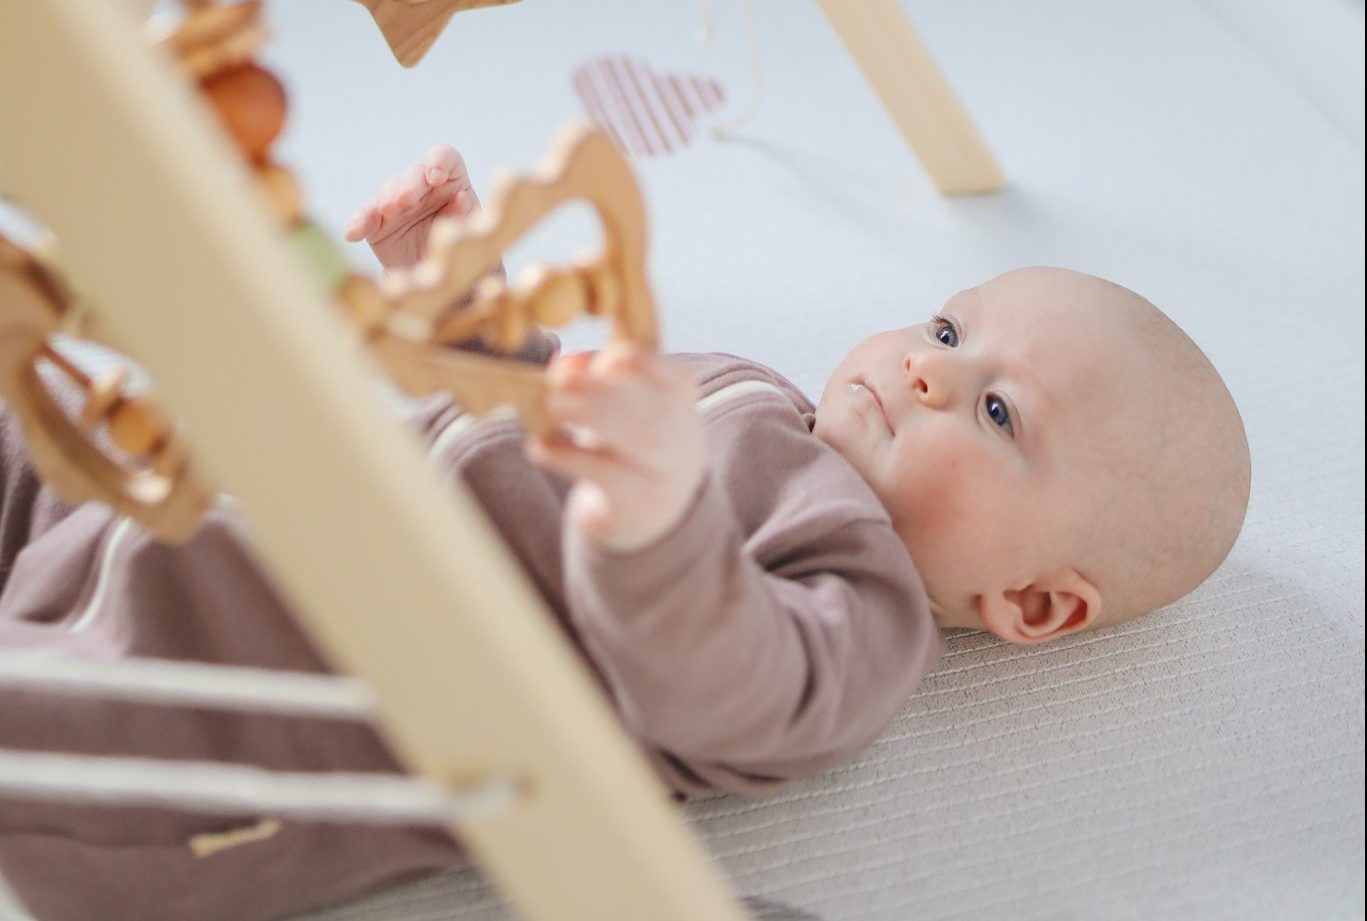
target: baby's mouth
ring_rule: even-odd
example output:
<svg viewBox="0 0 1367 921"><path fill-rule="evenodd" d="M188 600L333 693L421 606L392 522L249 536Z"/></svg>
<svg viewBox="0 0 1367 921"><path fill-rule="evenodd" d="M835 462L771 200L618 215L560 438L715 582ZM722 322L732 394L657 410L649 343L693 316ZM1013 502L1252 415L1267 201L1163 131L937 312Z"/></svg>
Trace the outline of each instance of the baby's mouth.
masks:
<svg viewBox="0 0 1367 921"><path fill-rule="evenodd" d="M857 397L861 397L866 393L876 407L880 416L891 434L891 425L887 418L886 411L880 396L876 390L862 378L856 378L850 382L851 391Z"/></svg>

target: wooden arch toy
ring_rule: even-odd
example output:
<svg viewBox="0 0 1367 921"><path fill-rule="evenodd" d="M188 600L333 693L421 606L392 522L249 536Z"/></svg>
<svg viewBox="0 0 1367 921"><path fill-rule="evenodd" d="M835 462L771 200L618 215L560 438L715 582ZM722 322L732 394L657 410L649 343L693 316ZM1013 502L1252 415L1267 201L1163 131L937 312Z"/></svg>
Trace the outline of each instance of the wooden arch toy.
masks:
<svg viewBox="0 0 1367 921"><path fill-rule="evenodd" d="M507 180L494 188L488 209L464 219L445 219L432 226L427 257L410 270L391 274L377 287L359 275L346 280L339 293L369 339L380 362L404 390L416 396L445 388L466 411L477 414L501 404L513 404L530 430L543 433L550 427L543 409L544 371L521 363L453 350L446 346L479 336L500 352L516 350L535 325L557 327L585 314L610 319L614 336L656 347L657 323L645 267L647 229L643 201L631 169L610 139L598 130L576 124L561 134L541 172L528 178ZM568 268L531 266L511 288L503 279L488 274L505 250L550 211L576 198L592 204L603 224L603 253L578 260Z"/></svg>
<svg viewBox="0 0 1367 921"><path fill-rule="evenodd" d="M31 462L40 476L68 502L102 501L133 518L160 539L179 543L193 534L215 497L197 481L184 445L153 401L147 395L129 396L123 393L124 372L116 371L91 379L52 347L50 340L73 321L73 299L62 278L27 251L0 236L0 353L0 394L21 423ZM78 422L71 419L44 383L37 368L44 359L77 384L86 397ZM108 440L127 457L121 460L106 451L89 434L102 423L108 427Z"/></svg>

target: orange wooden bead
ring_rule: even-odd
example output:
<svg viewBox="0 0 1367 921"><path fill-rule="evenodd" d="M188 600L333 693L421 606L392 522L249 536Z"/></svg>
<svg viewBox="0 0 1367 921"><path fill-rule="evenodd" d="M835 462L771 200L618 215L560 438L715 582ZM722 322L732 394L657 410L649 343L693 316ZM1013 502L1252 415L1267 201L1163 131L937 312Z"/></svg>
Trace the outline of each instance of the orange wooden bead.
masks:
<svg viewBox="0 0 1367 921"><path fill-rule="evenodd" d="M134 398L115 407L109 417L109 429L111 438L120 449L135 457L146 457L155 453L168 436L168 426L159 412L148 401Z"/></svg>
<svg viewBox="0 0 1367 921"><path fill-rule="evenodd" d="M88 390L88 398L80 417L80 424L87 428L93 427L105 418L108 413L123 399L122 394L128 375L124 368L114 368L99 375L92 381Z"/></svg>
<svg viewBox="0 0 1367 921"><path fill-rule="evenodd" d="M217 112L223 125L246 156L254 162L264 161L267 151L282 129L286 112L286 97L283 87L271 73L253 64L246 64L211 75L200 84Z"/></svg>
<svg viewBox="0 0 1367 921"><path fill-rule="evenodd" d="M566 325L586 311L589 293L586 283L577 270L567 271L542 267L533 267L520 278L520 287L528 291L529 307L531 318L540 325L558 327Z"/></svg>

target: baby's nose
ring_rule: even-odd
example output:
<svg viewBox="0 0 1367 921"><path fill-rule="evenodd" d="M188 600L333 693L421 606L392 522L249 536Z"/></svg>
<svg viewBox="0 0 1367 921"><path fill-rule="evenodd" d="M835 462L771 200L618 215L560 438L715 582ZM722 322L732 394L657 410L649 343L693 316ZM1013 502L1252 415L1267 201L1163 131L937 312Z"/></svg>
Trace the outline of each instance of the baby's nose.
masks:
<svg viewBox="0 0 1367 921"><path fill-rule="evenodd" d="M951 405L952 393L947 375L932 353L910 353L902 360L906 382L916 395L920 402L930 408L943 409Z"/></svg>

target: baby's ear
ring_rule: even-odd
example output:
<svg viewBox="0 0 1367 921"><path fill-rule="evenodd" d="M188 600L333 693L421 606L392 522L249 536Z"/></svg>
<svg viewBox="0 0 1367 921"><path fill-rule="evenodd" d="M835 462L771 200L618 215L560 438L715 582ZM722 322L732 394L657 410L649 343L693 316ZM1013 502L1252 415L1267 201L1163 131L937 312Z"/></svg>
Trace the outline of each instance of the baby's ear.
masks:
<svg viewBox="0 0 1367 921"><path fill-rule="evenodd" d="M1019 644L1037 644L1086 629L1097 622L1101 608L1101 596L1093 583L1074 569L1062 569L1020 588L1008 589L979 596L979 613L985 628L1008 642Z"/></svg>

